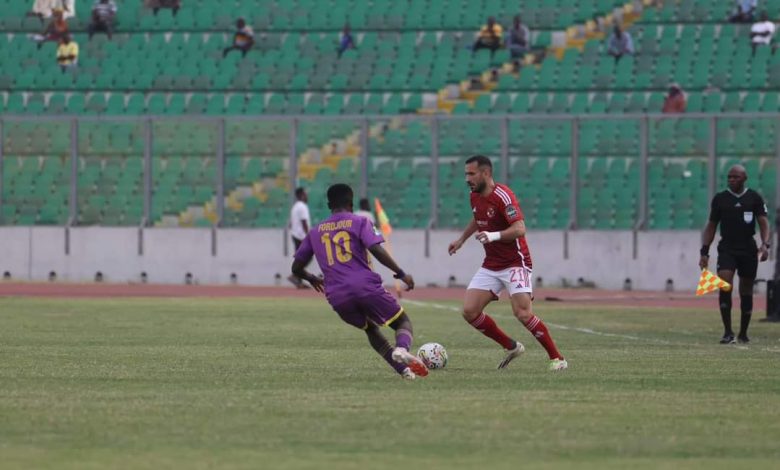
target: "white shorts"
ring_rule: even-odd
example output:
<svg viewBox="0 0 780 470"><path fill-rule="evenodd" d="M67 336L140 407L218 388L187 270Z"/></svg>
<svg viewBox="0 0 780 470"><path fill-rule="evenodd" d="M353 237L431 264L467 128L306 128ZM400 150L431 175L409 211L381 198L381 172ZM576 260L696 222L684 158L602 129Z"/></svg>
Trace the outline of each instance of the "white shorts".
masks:
<svg viewBox="0 0 780 470"><path fill-rule="evenodd" d="M494 271L484 268L480 268L474 276L468 286L468 289L478 289L491 291L497 298L502 290L506 289L510 296L519 293L532 293L532 270L524 267L513 267L498 271Z"/></svg>

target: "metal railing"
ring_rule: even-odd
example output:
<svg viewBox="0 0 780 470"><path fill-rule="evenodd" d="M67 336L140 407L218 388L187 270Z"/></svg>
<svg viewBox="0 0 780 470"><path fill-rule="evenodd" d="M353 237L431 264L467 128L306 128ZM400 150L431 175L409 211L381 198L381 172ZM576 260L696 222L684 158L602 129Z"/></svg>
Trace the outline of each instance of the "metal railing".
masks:
<svg viewBox="0 0 780 470"><path fill-rule="evenodd" d="M101 158L100 151L80 148L85 126L132 124L143 131L131 137L143 140L142 153L131 158L143 158L143 175L139 185L143 193L143 214L137 224L141 228L155 225L155 184L159 175L154 175L157 160L180 150L156 151L157 124L192 125L195 133L202 125L210 148L198 149L198 155L213 160L215 167L213 186L214 228L240 226L226 219L226 197L237 185L226 180L226 163L229 158L283 159L285 182L262 174L264 185L280 185L288 195L285 203L294 201L294 187L309 183L301 175L301 164L321 163L325 158L316 150L332 140L307 143L302 141L304 130L346 123L359 134L355 168L357 176L356 193L362 197L376 194L380 188L373 184L378 161L398 163L412 158L416 169L421 162L430 166L430 176L426 176L430 202L419 207L423 215L414 225L429 231L437 228L458 227L440 219L442 186L452 182L441 178L440 169L448 162L459 162L480 149L482 142L465 141L451 126L480 123L488 133L484 136L485 152L500 168L495 179L506 182L530 178L514 171L513 166L523 160L538 162L547 158L568 160L568 220L556 227L567 231L584 229L579 203L583 188L595 189L588 185L589 173L581 174L583 159L623 159L638 164L639 178L629 182L638 184L634 221L626 229L637 231L650 229L652 190L649 179L651 160L683 162L693 159L706 163L706 189L707 200L711 199L723 182L716 180L723 164L719 159L757 159L763 172L774 167L775 181L767 202L775 207L780 206L780 113L691 113L678 115L660 114L541 115L533 114L420 116L416 115L283 116L233 116L229 117L179 116L96 117L0 115L0 218L11 196L8 192L10 158L46 156L46 150L26 151L21 139L37 139L36 131L46 133L48 128L69 125L69 147L51 150L51 155L67 160L69 190L65 228L80 225L80 178L84 157ZM614 122L636 126L636 141L629 152L606 149L583 151L583 126L599 121L605 131ZM570 129L569 143L553 152L533 149L522 151L525 126L534 131L533 126L560 126L561 133ZM430 137L430 145L409 155L399 155L394 149L382 149L382 142L393 134L404 137L408 125L416 122L422 124ZM752 126L761 121L765 132L774 132L773 145L751 150L750 155L718 147L721 142L727 144L736 138L738 132L751 132L751 140L758 136ZM265 135L259 147L268 144L269 150L239 149L234 145L244 137L229 127L242 125L251 131L254 124L259 129L272 123L280 124L287 134ZM707 129L706 136L695 136L698 143L681 152L670 149L679 142L658 142L657 127L673 120L674 137L691 140L692 132L676 130L692 122L700 129ZM444 149L441 143L453 139L466 144L462 151ZM392 190L402 192L408 187L409 181L400 181ZM763 180L760 174L749 174L749 183ZM736 126L720 128L719 123L725 120ZM660 144L669 145L670 151L659 150ZM23 129L25 124L37 126L32 131ZM117 151L128 159L126 148ZM301 155L306 149L310 153L302 160ZM520 191L521 204L526 194Z"/></svg>

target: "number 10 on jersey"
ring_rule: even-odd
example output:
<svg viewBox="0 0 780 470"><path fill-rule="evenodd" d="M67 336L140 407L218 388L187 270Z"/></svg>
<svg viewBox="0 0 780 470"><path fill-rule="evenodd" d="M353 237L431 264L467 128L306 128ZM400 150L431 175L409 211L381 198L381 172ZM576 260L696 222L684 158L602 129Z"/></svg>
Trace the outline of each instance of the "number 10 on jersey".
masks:
<svg viewBox="0 0 780 470"><path fill-rule="evenodd" d="M350 236L349 232L343 231L337 232L332 238L330 233L323 233L321 237L321 241L325 247L328 265L331 266L335 264L334 253L335 251L335 259L342 263L348 263L352 258L352 251L350 241Z"/></svg>

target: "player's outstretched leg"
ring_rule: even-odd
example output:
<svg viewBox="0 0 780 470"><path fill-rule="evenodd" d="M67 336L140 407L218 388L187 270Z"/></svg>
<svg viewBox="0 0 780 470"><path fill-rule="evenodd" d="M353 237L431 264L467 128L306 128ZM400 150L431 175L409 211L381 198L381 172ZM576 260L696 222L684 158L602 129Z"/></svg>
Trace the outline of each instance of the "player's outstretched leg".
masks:
<svg viewBox="0 0 780 470"><path fill-rule="evenodd" d="M401 315L388 325L395 331L396 346L392 353L392 359L399 363L407 365L415 375L423 377L428 375L428 370L424 363L417 357L410 352L413 336L411 320L405 313L401 313Z"/></svg>
<svg viewBox="0 0 780 470"><path fill-rule="evenodd" d="M547 351L550 361L549 370L554 371L564 370L568 368L568 364L561 353L560 353L547 328L540 318L534 315L531 310L531 296L527 293L518 293L511 296L512 305L514 314L543 347Z"/></svg>
<svg viewBox="0 0 780 470"><path fill-rule="evenodd" d="M365 331L369 342L374 350L400 375L406 379L415 379L415 374L410 369L409 367L394 360L392 356L394 348L390 344L382 333L377 325L369 322Z"/></svg>
<svg viewBox="0 0 780 470"><path fill-rule="evenodd" d="M523 352L524 348L522 344L508 336L495 322L490 316L483 311L487 304L495 299L495 295L491 291L479 289L467 289L462 313L464 318L471 326L484 335L502 346L507 352L505 358L499 363L498 368L501 369L505 367L514 359L520 356Z"/></svg>

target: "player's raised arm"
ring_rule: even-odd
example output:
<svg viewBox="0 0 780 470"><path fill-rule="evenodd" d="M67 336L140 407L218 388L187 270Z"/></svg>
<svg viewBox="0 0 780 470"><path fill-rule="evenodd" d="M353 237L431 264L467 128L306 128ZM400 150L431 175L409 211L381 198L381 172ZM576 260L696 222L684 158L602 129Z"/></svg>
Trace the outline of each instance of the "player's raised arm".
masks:
<svg viewBox="0 0 780 470"><path fill-rule="evenodd" d="M414 281L411 275L404 272L397 264L389 253L382 247L380 242L369 247L369 250L374 257L382 264L395 273L394 277L403 281L407 286L407 290L412 290L414 287Z"/></svg>
<svg viewBox="0 0 780 470"><path fill-rule="evenodd" d="M511 224L508 228L500 231L492 232L483 231L478 233L475 237L480 243L484 244L496 241L512 241L526 234L526 229L524 220L517 220Z"/></svg>
<svg viewBox="0 0 780 470"><path fill-rule="evenodd" d="M448 251L449 255L455 254L462 246L469 237L477 231L477 226L476 221L472 219L467 226L461 236L461 237L454 241L449 244Z"/></svg>

